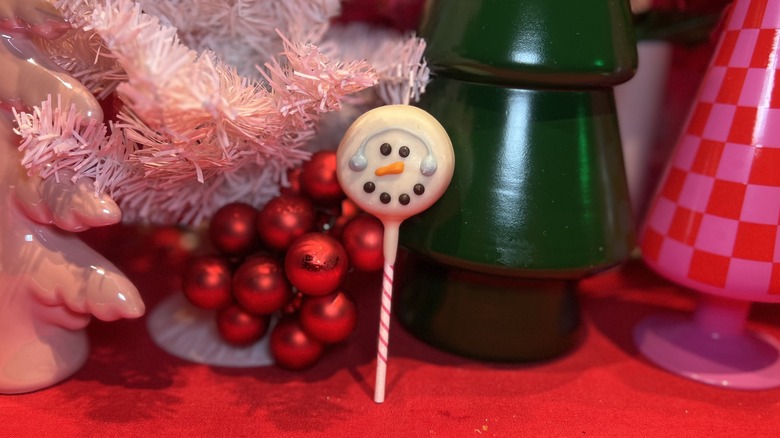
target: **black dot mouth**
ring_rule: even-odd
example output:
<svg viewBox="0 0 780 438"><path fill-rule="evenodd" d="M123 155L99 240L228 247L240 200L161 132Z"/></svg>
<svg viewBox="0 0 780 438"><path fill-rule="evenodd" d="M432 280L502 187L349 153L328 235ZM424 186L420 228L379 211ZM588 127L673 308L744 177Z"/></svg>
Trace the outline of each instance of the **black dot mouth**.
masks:
<svg viewBox="0 0 780 438"><path fill-rule="evenodd" d="M363 192L370 194L376 191L376 184L372 181L368 181L363 184ZM403 206L410 204L412 199L410 195L406 193L403 193L398 196L398 202ZM386 205L392 203L392 195L386 192L383 192L378 196L381 203ZM424 195L425 190L425 185L418 183L413 186L413 193L418 196Z"/></svg>

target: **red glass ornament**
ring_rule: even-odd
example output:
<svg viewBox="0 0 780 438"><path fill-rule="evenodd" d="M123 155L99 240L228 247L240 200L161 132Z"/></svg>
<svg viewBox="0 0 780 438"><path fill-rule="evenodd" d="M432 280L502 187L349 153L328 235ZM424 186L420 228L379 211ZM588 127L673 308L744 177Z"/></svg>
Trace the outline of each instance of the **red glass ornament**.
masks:
<svg viewBox="0 0 780 438"><path fill-rule="evenodd" d="M355 203L348 198L341 203L338 215L334 221L332 221L328 234L337 239L341 239L341 235L345 226L351 219L360 214L362 210L354 204Z"/></svg>
<svg viewBox="0 0 780 438"><path fill-rule="evenodd" d="M311 198L315 203L325 206L331 206L338 205L346 196L341 187L336 174L336 152L332 150L323 150L313 154L310 160L303 164L300 176L300 188L303 193Z"/></svg>
<svg viewBox="0 0 780 438"><path fill-rule="evenodd" d="M216 320L218 332L225 341L236 346L244 346L252 344L256 342L262 338L268 330L270 319L268 316L255 314L248 312L237 305L231 305L217 313Z"/></svg>
<svg viewBox="0 0 780 438"><path fill-rule="evenodd" d="M348 255L350 263L355 269L363 271L376 271L382 269L384 263L383 246L384 232L382 222L374 216L366 214L360 214L348 222L345 226L341 234L341 240Z"/></svg>
<svg viewBox="0 0 780 438"><path fill-rule="evenodd" d="M282 313L285 315L291 315L295 314L299 311L302 304L303 298L303 294L299 292L295 292L292 296L288 301L282 308Z"/></svg>
<svg viewBox="0 0 780 438"><path fill-rule="evenodd" d="M301 167L295 167L287 170L286 174L288 186L280 188L280 195L301 195L300 183Z"/></svg>
<svg viewBox="0 0 780 438"><path fill-rule="evenodd" d="M353 332L357 321L357 311L354 303L342 290L327 295L314 297L304 297L300 311L300 322L302 327L309 335L326 344L342 342Z"/></svg>
<svg viewBox="0 0 780 438"><path fill-rule="evenodd" d="M222 256L201 256L192 259L185 269L182 279L182 289L185 296L192 304L200 308L212 310L226 307L232 302L231 285L231 271L228 261Z"/></svg>
<svg viewBox="0 0 780 438"><path fill-rule="evenodd" d="M211 218L208 231L211 242L222 254L233 257L243 256L253 251L258 243L256 225L258 212L254 207L243 203L230 203L218 209Z"/></svg>
<svg viewBox="0 0 780 438"><path fill-rule="evenodd" d="M288 302L292 295L292 288L285 276L284 270L280 262L271 256L263 255L250 257L240 265L233 277L233 295L240 306L250 312L260 314L271 314L282 308Z"/></svg>
<svg viewBox="0 0 780 438"><path fill-rule="evenodd" d="M199 240L196 234L177 226L161 226L153 229L146 242L146 251L154 254L155 258L166 266L177 268L183 268L192 256L192 252L199 244Z"/></svg>
<svg viewBox="0 0 780 438"><path fill-rule="evenodd" d="M118 115L124 106L123 100L121 100L116 92L110 94L103 99L99 101L100 106L103 111L104 120L105 122L114 121L118 121Z"/></svg>
<svg viewBox="0 0 780 438"><path fill-rule="evenodd" d="M291 244L285 256L285 270L288 280L301 292L307 295L324 295L334 291L342 282L346 275L349 264L346 252L340 242L332 237L319 233L309 233L298 238Z"/></svg>
<svg viewBox="0 0 780 438"><path fill-rule="evenodd" d="M294 239L312 230L315 223L315 209L309 200L301 196L293 195L281 195L270 200L260 211L257 218L257 230L261 240L268 248L281 251L286 250Z"/></svg>
<svg viewBox="0 0 780 438"><path fill-rule="evenodd" d="M297 318L291 317L285 317L280 320L274 328L270 336L270 350L276 364L281 367L293 370L299 370L307 368L317 362L324 352L324 345L319 341L307 334L302 328Z"/></svg>

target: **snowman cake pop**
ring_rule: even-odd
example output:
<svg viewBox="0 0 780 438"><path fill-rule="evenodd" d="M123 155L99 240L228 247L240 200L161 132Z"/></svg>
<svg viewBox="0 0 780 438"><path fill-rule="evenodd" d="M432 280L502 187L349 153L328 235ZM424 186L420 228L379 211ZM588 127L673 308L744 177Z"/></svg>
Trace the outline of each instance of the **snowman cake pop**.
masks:
<svg viewBox="0 0 780 438"><path fill-rule="evenodd" d="M361 208L381 220L384 226L384 264L377 361L377 374L374 400L378 403L384 402L394 264L397 252L399 227L404 220L427 209L440 198L450 183L454 169L454 154L452 144L445 130L435 118L421 109L406 105L388 105L371 110L359 117L346 132L337 150L337 173L339 181L347 196Z"/></svg>

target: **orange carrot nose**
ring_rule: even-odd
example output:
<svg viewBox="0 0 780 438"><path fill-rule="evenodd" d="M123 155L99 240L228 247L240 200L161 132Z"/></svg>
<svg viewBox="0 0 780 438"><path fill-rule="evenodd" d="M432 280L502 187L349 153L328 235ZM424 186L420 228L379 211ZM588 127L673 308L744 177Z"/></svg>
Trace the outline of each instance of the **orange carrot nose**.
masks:
<svg viewBox="0 0 780 438"><path fill-rule="evenodd" d="M378 168L374 171L376 176L381 176L393 174L399 174L403 172L404 168L404 162L398 161L383 167Z"/></svg>

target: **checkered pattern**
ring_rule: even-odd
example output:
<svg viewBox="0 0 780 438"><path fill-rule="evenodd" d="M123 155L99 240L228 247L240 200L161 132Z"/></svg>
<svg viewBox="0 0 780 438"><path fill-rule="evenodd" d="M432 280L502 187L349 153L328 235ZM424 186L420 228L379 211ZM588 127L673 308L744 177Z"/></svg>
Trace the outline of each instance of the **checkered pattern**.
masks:
<svg viewBox="0 0 780 438"><path fill-rule="evenodd" d="M667 277L696 290L738 296L753 301L780 301L780 86L775 87L779 72L777 47L780 43L780 0L737 0L733 5L722 37L698 94L697 100L648 215L641 239L642 253L649 264Z"/></svg>

